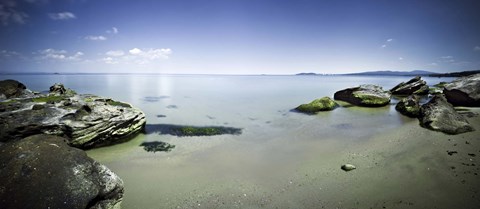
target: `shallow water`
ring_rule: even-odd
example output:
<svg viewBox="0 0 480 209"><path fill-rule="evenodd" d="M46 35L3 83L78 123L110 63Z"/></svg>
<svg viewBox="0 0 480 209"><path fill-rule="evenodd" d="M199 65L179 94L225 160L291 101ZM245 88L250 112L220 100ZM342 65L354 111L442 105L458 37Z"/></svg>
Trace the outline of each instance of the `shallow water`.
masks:
<svg viewBox="0 0 480 209"><path fill-rule="evenodd" d="M431 206L432 200L438 208L449 208L449 204L444 204L445 189L464 191L456 184L448 185L449 177L425 172L425 162L435 161L430 167L440 170L449 168L428 154L440 152L430 146L433 137L446 140L449 136L420 128L416 119L406 118L394 110L395 99L390 106L378 108L344 107L311 116L290 111L300 104L325 96L332 96L337 90L368 83L382 85L386 90L410 77L289 76L217 76L179 75L46 75L36 76L18 75L8 77L22 81L32 90L45 90L56 81L81 93L92 93L131 103L146 112L148 127L171 125L222 126L241 128L243 134L197 137L180 137L160 134L149 130L128 142L108 147L89 150L88 155L106 165L123 179L125 184L125 196L121 208L322 208L380 208L386 206L397 208ZM171 152L147 152L139 145L146 141L162 141L177 145ZM453 137L459 140L466 138L480 145L476 132ZM340 165L351 162L357 165L358 169L348 173L340 170ZM431 85L452 79L424 78ZM412 146L412 140L421 140L422 149ZM458 196L454 202L472 201ZM448 184L442 188L438 184Z"/></svg>

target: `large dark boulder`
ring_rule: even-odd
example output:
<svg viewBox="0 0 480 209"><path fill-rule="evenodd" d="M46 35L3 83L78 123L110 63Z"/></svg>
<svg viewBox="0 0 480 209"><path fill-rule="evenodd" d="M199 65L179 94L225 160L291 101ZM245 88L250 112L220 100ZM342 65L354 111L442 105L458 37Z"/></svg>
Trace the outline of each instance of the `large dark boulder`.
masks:
<svg viewBox="0 0 480 209"><path fill-rule="evenodd" d="M428 86L426 86L426 81L422 80L420 76L418 76L414 78L405 83L406 82L403 82L397 85L390 90L390 92L394 95L408 95L412 94L417 91L418 94L423 94L428 93Z"/></svg>
<svg viewBox="0 0 480 209"><path fill-rule="evenodd" d="M480 107L480 74L476 74L470 76L459 78L452 82L444 85L444 93L448 101L449 102L454 105L457 106Z"/></svg>
<svg viewBox="0 0 480 209"><path fill-rule="evenodd" d="M439 94L434 96L428 103L422 105L419 118L421 126L432 130L439 131L449 134L458 134L467 132L474 131L474 129L469 123L465 117L456 112L452 105L448 103L446 99L443 95Z"/></svg>
<svg viewBox="0 0 480 209"><path fill-rule="evenodd" d="M405 98L404 98L399 101L395 107L396 110L402 114L407 116L415 118L419 116L420 114L420 108L419 99L417 96L413 95L410 96Z"/></svg>
<svg viewBox="0 0 480 209"><path fill-rule="evenodd" d="M72 146L83 148L87 148L115 143L140 132L144 127L146 121L144 113L140 110L126 103L117 101L107 98L84 94L76 94L72 91L64 88L53 88L52 92L48 94L39 94L32 97L22 98L16 98L0 102L0 142L20 139L31 135L43 133L61 136L68 138L68 143Z"/></svg>
<svg viewBox="0 0 480 209"><path fill-rule="evenodd" d="M311 102L307 104L302 104L295 108L297 111L305 113L310 114L316 113L320 111L330 111L338 107L338 104L329 97L322 97L322 98L314 100Z"/></svg>
<svg viewBox="0 0 480 209"><path fill-rule="evenodd" d="M334 99L344 101L350 103L354 105L369 107L378 107L385 106L389 104L391 95L388 91L384 91L382 87L375 85L367 84L369 85L360 85L359 87L349 88L339 91L334 94Z"/></svg>
<svg viewBox="0 0 480 209"><path fill-rule="evenodd" d="M64 142L65 138L49 135L35 135L23 139L4 144L0 148L0 208L5 209L28 208L67 208L71 209L100 208L119 208L124 193L123 181L109 169L88 157L84 151L69 146Z"/></svg>
<svg viewBox="0 0 480 209"><path fill-rule="evenodd" d="M5 99L6 99L14 97L18 97L22 95L24 92L26 88L27 87L23 84L15 80L4 80L0 81L0 98L2 94Z"/></svg>

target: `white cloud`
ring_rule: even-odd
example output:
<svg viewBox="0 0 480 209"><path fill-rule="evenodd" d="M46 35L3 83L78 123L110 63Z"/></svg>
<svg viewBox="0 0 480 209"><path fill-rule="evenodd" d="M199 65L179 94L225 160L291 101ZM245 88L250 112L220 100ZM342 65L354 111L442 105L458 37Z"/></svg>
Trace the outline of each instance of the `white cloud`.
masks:
<svg viewBox="0 0 480 209"><path fill-rule="evenodd" d="M84 54L83 52L79 51L75 53L72 55L68 55L68 52L65 50L56 50L51 48L47 48L49 49L40 50L36 53L33 54L37 54L41 55L36 57L37 59L46 60L53 60L72 61L79 61Z"/></svg>
<svg viewBox="0 0 480 209"><path fill-rule="evenodd" d="M434 62L429 64L431 66L438 66L438 64Z"/></svg>
<svg viewBox="0 0 480 209"><path fill-rule="evenodd" d="M402 61L404 58L403 57L399 57L398 60Z"/></svg>
<svg viewBox="0 0 480 209"><path fill-rule="evenodd" d="M123 56L125 54L123 50L112 50L105 53L107 56L115 56L113 57L119 56Z"/></svg>
<svg viewBox="0 0 480 209"><path fill-rule="evenodd" d="M18 56L21 54L15 51L2 50L1 49L0 54L2 57L7 57Z"/></svg>
<svg viewBox="0 0 480 209"><path fill-rule="evenodd" d="M70 12L61 12L59 13L49 13L48 15L51 19L56 20L63 20L76 19L76 18L75 14L74 14Z"/></svg>
<svg viewBox="0 0 480 209"><path fill-rule="evenodd" d="M20 24L24 24L26 23L26 19L29 17L25 12L19 11L16 8L16 2L6 0L8 1L2 1L0 4L0 21L4 26L8 26L11 22L13 23Z"/></svg>
<svg viewBox="0 0 480 209"><path fill-rule="evenodd" d="M389 38L391 39L387 39L386 42L391 42L395 39Z"/></svg>
<svg viewBox="0 0 480 209"><path fill-rule="evenodd" d="M142 53L143 51L137 48L132 48L134 49L129 50L129 53L133 55L137 55Z"/></svg>
<svg viewBox="0 0 480 209"><path fill-rule="evenodd" d="M385 44L380 47L385 48L388 46Z"/></svg>
<svg viewBox="0 0 480 209"><path fill-rule="evenodd" d="M107 58L103 58L102 61L103 61L107 64L117 64L118 62L119 61L115 60L111 57L105 57Z"/></svg>
<svg viewBox="0 0 480 209"><path fill-rule="evenodd" d="M113 34L118 34L119 32L118 28L114 27L113 26L111 30L107 30L106 33Z"/></svg>
<svg viewBox="0 0 480 209"><path fill-rule="evenodd" d="M454 57L452 56L443 56L440 58L445 59L452 59Z"/></svg>
<svg viewBox="0 0 480 209"><path fill-rule="evenodd" d="M472 49L475 51L480 51L480 46L476 46Z"/></svg>
<svg viewBox="0 0 480 209"><path fill-rule="evenodd" d="M104 36L99 35L101 36L93 36L89 35L91 36L87 36L83 39L95 41L104 41L108 39Z"/></svg>

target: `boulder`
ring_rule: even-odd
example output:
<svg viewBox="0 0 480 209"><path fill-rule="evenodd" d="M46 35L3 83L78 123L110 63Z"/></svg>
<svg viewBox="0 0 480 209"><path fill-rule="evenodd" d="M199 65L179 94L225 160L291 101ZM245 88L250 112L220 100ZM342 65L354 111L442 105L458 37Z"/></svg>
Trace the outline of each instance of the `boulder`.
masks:
<svg viewBox="0 0 480 209"><path fill-rule="evenodd" d="M398 111L402 114L411 117L418 117L420 114L420 108L419 99L417 96L411 95L411 96L404 98L399 101L395 107L396 110Z"/></svg>
<svg viewBox="0 0 480 209"><path fill-rule="evenodd" d="M324 98L317 99L307 104L303 104L294 109L301 112L312 114L310 113L315 113L321 111L330 111L338 107L338 104L329 97L322 97Z"/></svg>
<svg viewBox="0 0 480 209"><path fill-rule="evenodd" d="M64 142L65 138L49 135L35 135L0 146L0 208L4 209L23 208L67 208L74 209L97 208L119 208L122 200L124 191L123 182L119 177L106 167L88 157L84 151L69 146Z"/></svg>
<svg viewBox="0 0 480 209"><path fill-rule="evenodd" d="M15 80L4 80L0 81L0 95L3 95L4 99L12 98L13 97L17 97L21 96L24 92L26 88L27 87L23 84Z"/></svg>
<svg viewBox="0 0 480 209"><path fill-rule="evenodd" d="M64 85L60 83L56 83L52 86L51 86L49 90L50 94L61 95L72 95L76 94L76 92L70 89L64 87Z"/></svg>
<svg viewBox="0 0 480 209"><path fill-rule="evenodd" d="M394 95L408 95L412 94L423 87L423 91L420 91L420 93L425 93L426 90L428 90L428 85L425 91L426 82L423 80L422 80L420 76L418 76L414 78L405 83L406 82L403 82L397 85L390 90L390 92Z"/></svg>
<svg viewBox="0 0 480 209"><path fill-rule="evenodd" d="M421 88L413 92L414 95L428 95L430 91L430 89L428 85L423 85L425 86L419 87Z"/></svg>
<svg viewBox="0 0 480 209"><path fill-rule="evenodd" d="M420 110L420 114L419 118L421 126L432 130L439 131L449 134L458 134L467 132L475 130L469 123L465 117L456 112L452 105L448 103L445 97L441 94L434 96L430 101L422 106Z"/></svg>
<svg viewBox="0 0 480 209"><path fill-rule="evenodd" d="M122 140L135 134L140 132L144 127L145 123L145 116L142 111L126 103L117 101L107 98L84 94L63 94L52 93L48 94L40 94L27 98L18 98L12 99L7 102L0 102L0 142L20 139L31 135L43 133L61 136L68 138L68 144L75 147L83 148L87 148L111 144Z"/></svg>
<svg viewBox="0 0 480 209"><path fill-rule="evenodd" d="M385 106L389 104L391 95L388 91L384 91L382 87L375 85L368 84L366 85L360 85L359 87L349 88L339 91L334 94L334 99L348 102L354 105L369 107L378 107Z"/></svg>
<svg viewBox="0 0 480 209"><path fill-rule="evenodd" d="M444 85L444 93L447 101L456 106L480 107L480 74L476 74L471 76L463 77L459 78L452 82Z"/></svg>

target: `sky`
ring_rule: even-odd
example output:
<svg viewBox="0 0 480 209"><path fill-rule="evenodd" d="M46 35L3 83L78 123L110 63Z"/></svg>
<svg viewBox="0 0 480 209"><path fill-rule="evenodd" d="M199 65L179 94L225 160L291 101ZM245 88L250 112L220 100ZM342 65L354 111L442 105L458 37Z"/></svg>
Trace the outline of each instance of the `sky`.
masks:
<svg viewBox="0 0 480 209"><path fill-rule="evenodd" d="M399 1L379 0L174 0L0 0L0 72L120 73L229 74L291 74L303 72L329 73L344 73L383 70L401 71L424 70L435 72L449 72L480 69L480 0L403 0Z"/></svg>

